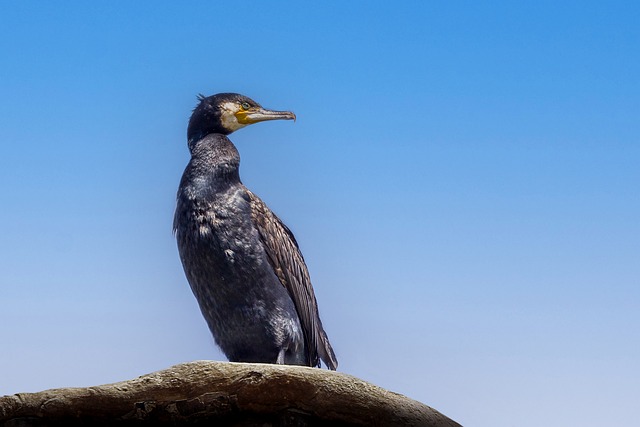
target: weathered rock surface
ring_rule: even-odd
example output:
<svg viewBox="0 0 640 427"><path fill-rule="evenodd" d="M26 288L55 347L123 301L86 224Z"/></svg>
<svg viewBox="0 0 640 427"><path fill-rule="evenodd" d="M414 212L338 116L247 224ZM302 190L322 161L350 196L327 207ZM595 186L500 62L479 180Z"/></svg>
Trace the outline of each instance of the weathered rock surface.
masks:
<svg viewBox="0 0 640 427"><path fill-rule="evenodd" d="M86 388L65 388L0 397L0 425L10 427L35 426L73 426L86 425L109 426L146 425L278 426L458 426L460 425L426 405L345 374L307 367L201 361L173 366L168 369L123 382Z"/></svg>

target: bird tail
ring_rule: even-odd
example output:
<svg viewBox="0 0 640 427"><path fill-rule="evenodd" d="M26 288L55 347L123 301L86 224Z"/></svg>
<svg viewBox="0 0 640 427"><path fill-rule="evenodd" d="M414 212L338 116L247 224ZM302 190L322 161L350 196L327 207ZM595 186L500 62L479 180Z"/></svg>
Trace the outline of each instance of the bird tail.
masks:
<svg viewBox="0 0 640 427"><path fill-rule="evenodd" d="M320 343L318 350L319 355L321 359L330 370L337 370L338 362L334 352L327 336L323 329L321 330Z"/></svg>

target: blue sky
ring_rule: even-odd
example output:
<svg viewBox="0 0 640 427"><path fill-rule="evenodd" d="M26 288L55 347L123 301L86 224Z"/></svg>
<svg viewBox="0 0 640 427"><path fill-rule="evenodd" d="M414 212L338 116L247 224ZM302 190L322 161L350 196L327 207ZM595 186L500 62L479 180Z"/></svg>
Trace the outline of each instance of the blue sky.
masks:
<svg viewBox="0 0 640 427"><path fill-rule="evenodd" d="M170 3L3 2L0 17L0 188L4 205L0 212L0 394L119 381L190 360L225 358L214 345L182 272L171 227L177 185L187 160L186 125L198 93L241 92L270 108L294 110L299 120L258 124L231 135L242 156L241 175L245 184L261 197L294 231L310 268L323 320L338 357L340 370L424 402L467 426L637 425L640 388L640 30L640 6L634 2L537 2L332 2L310 7L291 2L256 4L202 2Z"/></svg>

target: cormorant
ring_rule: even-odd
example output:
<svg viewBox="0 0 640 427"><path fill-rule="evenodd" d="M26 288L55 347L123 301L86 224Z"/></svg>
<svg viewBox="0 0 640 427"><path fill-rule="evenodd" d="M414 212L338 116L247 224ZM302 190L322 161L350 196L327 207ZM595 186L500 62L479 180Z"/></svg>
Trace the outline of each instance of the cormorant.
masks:
<svg viewBox="0 0 640 427"><path fill-rule="evenodd" d="M287 364L320 367L320 358L330 370L337 369L337 361L321 322L313 289L305 262L292 232L262 201L242 184L239 175L239 153L227 135L247 125L268 120L296 120L292 112L267 110L251 99L240 94L222 93L207 97L201 95L189 121L187 136L191 157L180 182L173 226L184 271L206 321L217 343L230 361Z"/></svg>

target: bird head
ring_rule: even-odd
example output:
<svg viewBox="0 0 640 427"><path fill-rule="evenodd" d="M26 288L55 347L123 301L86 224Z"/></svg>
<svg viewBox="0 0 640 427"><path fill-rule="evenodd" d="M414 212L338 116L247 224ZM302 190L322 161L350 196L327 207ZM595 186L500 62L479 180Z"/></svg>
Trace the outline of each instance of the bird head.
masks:
<svg viewBox="0 0 640 427"><path fill-rule="evenodd" d="M294 112L268 110L248 97L233 93L221 93L207 97L202 95L198 96L199 103L194 110L189 122L187 136L190 143L195 142L209 134L216 133L227 135L241 128L254 123L271 120L296 120Z"/></svg>

